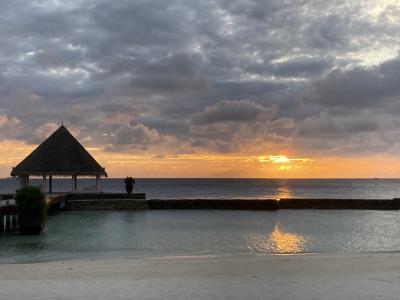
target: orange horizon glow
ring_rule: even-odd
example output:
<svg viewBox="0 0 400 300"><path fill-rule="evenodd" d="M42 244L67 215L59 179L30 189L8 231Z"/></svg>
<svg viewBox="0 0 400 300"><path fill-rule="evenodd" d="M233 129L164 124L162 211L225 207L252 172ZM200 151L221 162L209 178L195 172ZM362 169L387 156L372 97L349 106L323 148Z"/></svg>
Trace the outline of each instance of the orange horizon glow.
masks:
<svg viewBox="0 0 400 300"><path fill-rule="evenodd" d="M137 178L400 178L400 157L391 156L386 154L352 157L331 156L327 157L309 157L279 154L267 154L259 155L239 153L235 154L215 154L209 153L158 155L154 153L125 153L107 152L98 147L88 147L86 148L101 165L105 167L110 177L118 177L133 176ZM7 140L0 143L0 177L8 177L12 167L17 165L21 161L37 146L27 145L22 142L14 140Z"/></svg>

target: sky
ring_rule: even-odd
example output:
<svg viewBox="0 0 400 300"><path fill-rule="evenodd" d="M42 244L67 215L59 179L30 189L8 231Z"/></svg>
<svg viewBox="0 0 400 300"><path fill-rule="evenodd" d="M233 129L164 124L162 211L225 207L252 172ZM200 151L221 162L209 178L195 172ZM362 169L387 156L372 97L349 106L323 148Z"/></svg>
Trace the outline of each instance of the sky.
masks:
<svg viewBox="0 0 400 300"><path fill-rule="evenodd" d="M140 177L259 177L300 178L323 177L400 177L400 2L396 0L307 0L142 0L68 0L1 0L0 9L0 176L9 176L9 170L63 123L106 169L111 177L129 176Z"/></svg>

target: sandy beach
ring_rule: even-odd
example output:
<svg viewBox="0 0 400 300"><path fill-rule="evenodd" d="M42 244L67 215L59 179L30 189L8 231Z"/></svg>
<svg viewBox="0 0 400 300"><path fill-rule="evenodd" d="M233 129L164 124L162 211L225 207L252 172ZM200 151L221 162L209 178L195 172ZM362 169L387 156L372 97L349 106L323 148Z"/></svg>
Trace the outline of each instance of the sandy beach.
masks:
<svg viewBox="0 0 400 300"><path fill-rule="evenodd" d="M82 260L21 264L10 264L0 265L0 299L305 299L398 299L400 291L400 253L376 253L374 254L319 254L260 256L177 257L151 258L136 259L132 258L124 258L97 260Z"/></svg>

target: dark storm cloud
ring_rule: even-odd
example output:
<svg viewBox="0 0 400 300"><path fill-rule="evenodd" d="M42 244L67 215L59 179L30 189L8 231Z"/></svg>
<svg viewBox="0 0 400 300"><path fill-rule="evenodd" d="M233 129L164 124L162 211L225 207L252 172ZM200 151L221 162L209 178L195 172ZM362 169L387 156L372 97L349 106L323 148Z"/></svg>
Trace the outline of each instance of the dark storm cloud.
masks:
<svg viewBox="0 0 400 300"><path fill-rule="evenodd" d="M374 150L380 145L395 146L397 123L389 116L399 109L399 59L388 59L399 42L398 4L381 2L379 8L373 0L368 1L272 0L166 1L162 0L22 1L0 1L0 103L2 139L20 139L33 144L63 120L75 129L79 138L111 151L145 150L154 147L170 147L168 151L193 151L198 149L222 152L237 151L237 145L287 145L295 140L296 147L307 149L313 144L324 143L324 136L351 144L358 135L374 134Z"/></svg>
<svg viewBox="0 0 400 300"><path fill-rule="evenodd" d="M309 58L300 58L294 59L290 61L285 62L276 64L273 66L274 70L274 74L277 76L288 77L300 77L317 76L330 69L331 65L329 61L322 59Z"/></svg>
<svg viewBox="0 0 400 300"><path fill-rule="evenodd" d="M358 152L383 151L388 152L399 148L399 142L392 137L398 137L399 125L397 117L400 100L400 59L398 57L373 67L358 67L347 70L334 70L325 77L312 83L305 93L303 102L318 105L322 111L318 116L309 117L299 123L298 138L299 144L307 140L313 148L317 149L319 145L341 153L350 151Z"/></svg>
<svg viewBox="0 0 400 300"><path fill-rule="evenodd" d="M372 68L358 67L353 69L341 71L337 69L331 72L324 78L313 83L304 98L304 101L310 101L321 105L335 107L361 108L378 106L382 107L387 101L398 101L400 94L400 56L394 59Z"/></svg>
<svg viewBox="0 0 400 300"><path fill-rule="evenodd" d="M224 122L228 121L235 122L242 122L253 121L261 117L262 117L266 120L268 119L276 113L276 107L272 107L268 108L262 105L246 100L236 100L232 101L222 101L212 106L206 107L204 111L198 114L192 119L195 124L206 124Z"/></svg>

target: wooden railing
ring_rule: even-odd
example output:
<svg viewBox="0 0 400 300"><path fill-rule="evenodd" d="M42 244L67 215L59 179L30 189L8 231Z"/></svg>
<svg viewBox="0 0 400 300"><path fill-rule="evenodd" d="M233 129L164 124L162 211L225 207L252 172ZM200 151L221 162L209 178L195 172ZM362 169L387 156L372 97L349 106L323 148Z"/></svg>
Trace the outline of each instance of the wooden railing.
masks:
<svg viewBox="0 0 400 300"><path fill-rule="evenodd" d="M0 195L1 199L7 199L5 200L0 200L0 231L4 231L13 230L17 229L18 225L18 218L17 211L15 203L15 200L10 198L9 195Z"/></svg>

